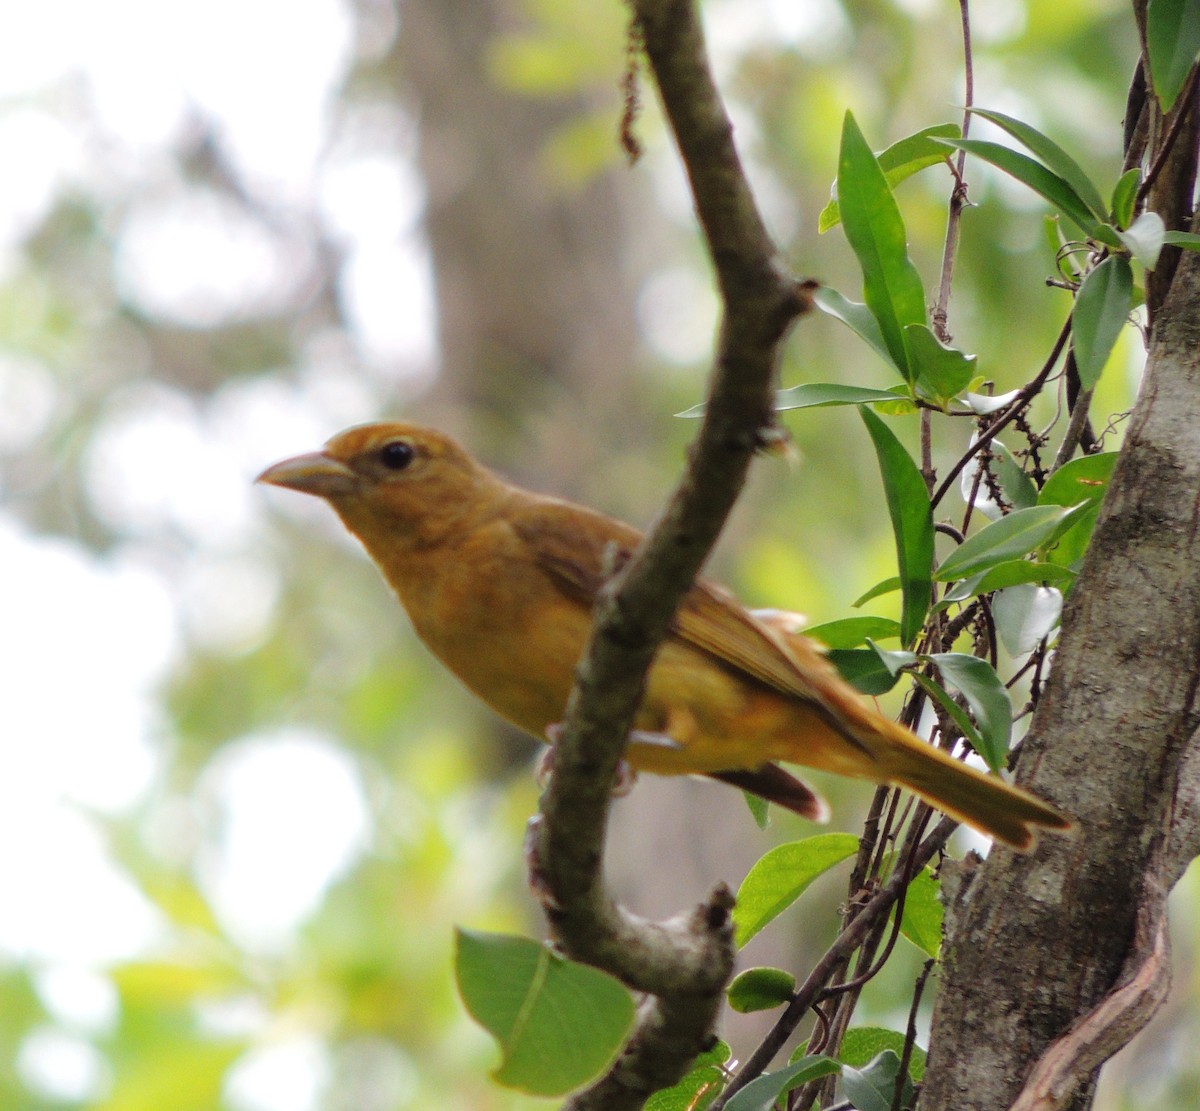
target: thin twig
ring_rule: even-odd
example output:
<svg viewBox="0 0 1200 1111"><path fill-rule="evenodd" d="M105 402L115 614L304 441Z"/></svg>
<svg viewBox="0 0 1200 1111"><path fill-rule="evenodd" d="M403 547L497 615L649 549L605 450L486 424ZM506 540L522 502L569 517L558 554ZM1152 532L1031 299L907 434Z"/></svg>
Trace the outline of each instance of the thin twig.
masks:
<svg viewBox="0 0 1200 1111"><path fill-rule="evenodd" d="M930 958L924 964L915 981L906 1030L904 1045L893 1095L891 1111L901 1111L904 1086L904 1080L908 1077L913 1049L916 1043L916 1028L919 1006L929 975L937 960Z"/></svg>
<svg viewBox="0 0 1200 1111"><path fill-rule="evenodd" d="M767 1036L744 1064L726 1090L712 1106L711 1111L720 1111L734 1094L763 1072L790 1037L828 981L830 973L858 947L878 920L889 912L906 883L905 872L901 870L896 872L862 910L856 918L836 939L811 971ZM912 870L914 875L939 852L959 824L945 816L919 846L912 857Z"/></svg>
<svg viewBox="0 0 1200 1111"><path fill-rule="evenodd" d="M954 168L954 183L950 198L938 294L931 316L934 331L942 342L949 343L951 338L948 328L948 310L954 265L959 237L962 212L967 203L967 189L964 178L966 151L960 150L956 157ZM964 139L968 136L974 99L973 58L968 0L959 0L964 52L965 96L961 135Z"/></svg>
<svg viewBox="0 0 1200 1111"><path fill-rule="evenodd" d="M931 499L932 506L936 507L944 497L959 474L969 461L1025 409L1046 382L1059 358L1070 334L1071 320L1069 316L1062 327L1050 354L1038 375L1019 391L1018 395L1008 407L976 439L952 467Z"/></svg>

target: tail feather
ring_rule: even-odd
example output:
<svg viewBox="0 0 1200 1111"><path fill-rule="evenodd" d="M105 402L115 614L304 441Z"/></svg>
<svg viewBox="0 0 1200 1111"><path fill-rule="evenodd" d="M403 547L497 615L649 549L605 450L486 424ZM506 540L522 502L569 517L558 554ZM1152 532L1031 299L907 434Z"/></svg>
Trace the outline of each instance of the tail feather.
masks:
<svg viewBox="0 0 1200 1111"><path fill-rule="evenodd" d="M888 731L878 754L881 766L890 781L911 791L933 806L984 834L1020 850L1028 850L1034 845L1038 829L1066 831L1073 828L1073 822L1057 809L1024 790L1009 784L998 776L985 773L956 760L943 751L920 741L895 723L886 722L895 732Z"/></svg>

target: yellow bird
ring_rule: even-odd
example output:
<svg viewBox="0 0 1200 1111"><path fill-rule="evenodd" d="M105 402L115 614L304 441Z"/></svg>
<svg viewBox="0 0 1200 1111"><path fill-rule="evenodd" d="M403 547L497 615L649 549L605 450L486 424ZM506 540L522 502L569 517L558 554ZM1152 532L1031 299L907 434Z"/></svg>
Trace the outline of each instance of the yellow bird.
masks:
<svg viewBox="0 0 1200 1111"><path fill-rule="evenodd" d="M262 472L259 481L325 498L363 544L398 596L422 641L467 687L503 717L536 738L554 738L592 621L592 605L605 576L607 551L632 551L642 538L634 528L590 509L518 488L485 468L447 435L405 422L356 426L333 437L322 450L282 461ZM1072 825L1063 814L1028 793L959 762L873 710L836 672L813 643L756 618L720 586L700 579L687 593L650 671L625 758L632 768L665 775L701 774L724 780L813 818L826 816L821 799L775 763L781 761L907 788L943 812L1019 850L1031 847L1037 828L1064 830Z"/></svg>

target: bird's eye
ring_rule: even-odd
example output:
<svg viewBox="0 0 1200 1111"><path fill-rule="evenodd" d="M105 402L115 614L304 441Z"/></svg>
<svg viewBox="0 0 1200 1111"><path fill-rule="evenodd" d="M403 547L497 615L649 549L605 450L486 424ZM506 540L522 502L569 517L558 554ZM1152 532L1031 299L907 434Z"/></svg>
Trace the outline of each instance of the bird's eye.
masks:
<svg viewBox="0 0 1200 1111"><path fill-rule="evenodd" d="M415 450L409 442L402 440L396 440L386 444L380 449L379 458L383 465L389 469L399 471L407 467L412 461L415 456Z"/></svg>

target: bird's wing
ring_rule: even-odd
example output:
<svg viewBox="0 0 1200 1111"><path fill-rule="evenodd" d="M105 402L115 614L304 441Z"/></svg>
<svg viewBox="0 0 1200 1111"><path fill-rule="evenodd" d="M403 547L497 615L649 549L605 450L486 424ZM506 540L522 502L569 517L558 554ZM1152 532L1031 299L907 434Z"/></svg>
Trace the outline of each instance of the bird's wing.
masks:
<svg viewBox="0 0 1200 1111"><path fill-rule="evenodd" d="M815 702L823 701L823 681L836 675L833 668L806 637L782 634L758 621L725 589L705 580L698 580L685 596L676 614L672 636L781 693ZM514 527L538 563L562 591L590 609L606 577L625 562L642 537L635 529L612 518L549 499L539 500L512 518Z"/></svg>

